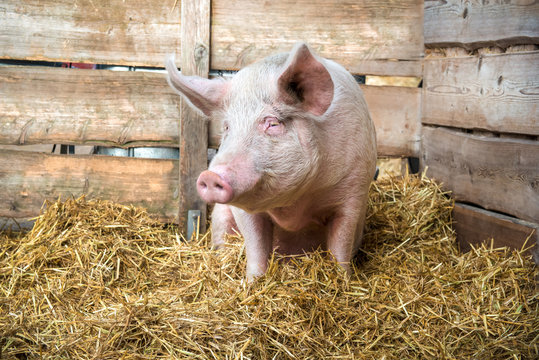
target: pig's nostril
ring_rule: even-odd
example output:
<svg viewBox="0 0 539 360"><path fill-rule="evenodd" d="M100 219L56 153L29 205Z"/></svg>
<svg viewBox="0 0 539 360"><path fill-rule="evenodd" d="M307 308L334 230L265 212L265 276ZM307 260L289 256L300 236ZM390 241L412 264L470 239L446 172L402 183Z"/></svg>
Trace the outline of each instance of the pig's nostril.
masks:
<svg viewBox="0 0 539 360"><path fill-rule="evenodd" d="M217 189L222 190L223 190L223 186L221 184L217 184L215 185Z"/></svg>

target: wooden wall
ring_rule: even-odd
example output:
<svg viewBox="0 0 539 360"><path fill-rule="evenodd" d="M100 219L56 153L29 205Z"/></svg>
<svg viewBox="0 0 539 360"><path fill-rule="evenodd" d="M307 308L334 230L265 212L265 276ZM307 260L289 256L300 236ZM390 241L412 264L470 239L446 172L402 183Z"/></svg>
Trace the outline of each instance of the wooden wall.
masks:
<svg viewBox="0 0 539 360"><path fill-rule="evenodd" d="M0 7L0 59L57 62L76 62L161 68L166 54L175 54L182 71L206 76L209 70L236 70L271 53L286 51L298 40L307 40L318 53L339 62L356 75L423 76L423 88L361 85L376 125L380 156L420 156L427 173L443 182L458 202L454 212L459 239L464 246L494 236L500 244L510 243L517 247L528 237L537 242L539 225L539 128L538 124L539 82L539 6L538 2L440 1L411 0L356 2L310 0L258 2L244 0L184 1L74 0L5 0ZM194 191L193 179L205 164L206 147L219 146L219 124L205 122L195 118L168 87L163 73L138 71L122 72L11 65L0 67L0 145L51 144L181 147L182 160L132 159L90 155L71 156L0 149L0 217L29 217L37 215L44 200L83 194L144 206L163 221L184 221L187 209L202 207Z"/></svg>
<svg viewBox="0 0 539 360"><path fill-rule="evenodd" d="M528 245L539 242L539 50L539 3L512 1L502 3L471 1L427 1L425 5L424 36L427 56L424 61L422 115L422 165L428 168L427 174L443 182L446 188L452 190L457 203L454 214L458 237L463 248L469 248L469 243L476 243L494 236L496 244L521 247L529 236Z"/></svg>
<svg viewBox="0 0 539 360"><path fill-rule="evenodd" d="M376 1L360 3L333 0L256 2L243 0L184 1L112 0L5 0L0 7L0 59L57 62L75 62L160 68L167 54L175 54L182 71L207 75L208 70L236 70L271 53L288 51L297 40L307 40L320 55L339 61L356 75L421 76L423 51L423 0ZM171 91L162 73L152 72L69 69L53 67L0 65L0 145L61 144L119 146L161 146L180 147L183 160L122 159L100 156L68 156L0 150L0 217L25 217L37 215L43 200L84 194L147 206L157 216L165 221L184 220L188 208L202 207L194 190L193 178L205 164L207 143L212 147L218 146L219 126L211 123L207 127L180 105L180 98ZM362 86L378 131L379 151L381 155L420 155L420 88Z"/></svg>

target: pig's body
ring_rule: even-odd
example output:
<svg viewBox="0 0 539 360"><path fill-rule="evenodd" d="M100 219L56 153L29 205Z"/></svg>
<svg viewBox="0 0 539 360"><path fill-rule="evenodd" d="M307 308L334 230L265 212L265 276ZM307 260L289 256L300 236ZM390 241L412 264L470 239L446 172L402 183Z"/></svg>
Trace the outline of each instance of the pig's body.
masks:
<svg viewBox="0 0 539 360"><path fill-rule="evenodd" d="M273 248L283 254L296 254L320 248L327 250L346 268L360 245L365 217L368 189L375 172L376 148L374 128L361 91L354 78L343 68L334 62L314 56L304 44L298 44L290 53L269 57L238 72L230 82L179 76L172 63L167 64L171 85L190 100L193 105L207 115L223 122L223 134L221 148L206 171L201 174L197 183L199 193L205 201L216 204L212 216L213 241L216 246L222 244L224 234L236 226L245 238L247 261L247 278L251 279L264 273Z"/></svg>

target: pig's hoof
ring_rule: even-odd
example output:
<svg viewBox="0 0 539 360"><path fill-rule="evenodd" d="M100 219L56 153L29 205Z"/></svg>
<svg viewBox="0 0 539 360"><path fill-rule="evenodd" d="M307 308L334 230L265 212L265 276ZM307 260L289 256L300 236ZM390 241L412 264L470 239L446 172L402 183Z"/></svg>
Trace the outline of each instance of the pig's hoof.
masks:
<svg viewBox="0 0 539 360"><path fill-rule="evenodd" d="M248 284L252 284L254 282L265 274L265 270L262 270L258 269L254 271L250 271L248 270L246 274L246 280Z"/></svg>
<svg viewBox="0 0 539 360"><path fill-rule="evenodd" d="M217 251L223 249L224 247L224 242L220 242L218 243L212 243L211 250Z"/></svg>

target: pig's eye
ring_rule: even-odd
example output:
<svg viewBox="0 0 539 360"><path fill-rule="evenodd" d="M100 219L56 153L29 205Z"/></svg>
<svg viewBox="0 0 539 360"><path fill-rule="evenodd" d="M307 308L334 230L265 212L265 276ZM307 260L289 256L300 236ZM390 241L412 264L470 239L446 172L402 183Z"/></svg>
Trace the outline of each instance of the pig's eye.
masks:
<svg viewBox="0 0 539 360"><path fill-rule="evenodd" d="M284 133L284 125L280 120L273 116L266 116L260 123L260 127L263 132L269 135L280 135Z"/></svg>

